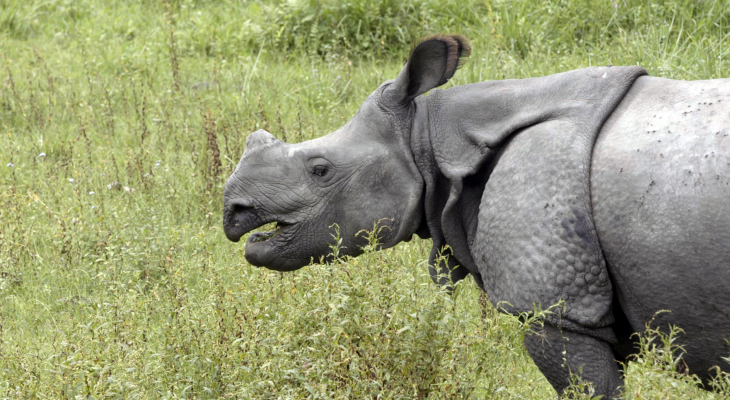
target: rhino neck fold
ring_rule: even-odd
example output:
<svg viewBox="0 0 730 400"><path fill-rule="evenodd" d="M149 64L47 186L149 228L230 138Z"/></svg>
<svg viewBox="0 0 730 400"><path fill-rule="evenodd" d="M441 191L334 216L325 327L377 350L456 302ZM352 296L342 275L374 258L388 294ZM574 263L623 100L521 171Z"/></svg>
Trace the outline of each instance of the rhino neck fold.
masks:
<svg viewBox="0 0 730 400"><path fill-rule="evenodd" d="M401 219L398 230L392 238L384 242L380 248L386 248L394 246L402 241L407 241L411 240L413 234L417 233L421 236L427 236L420 227L423 225L423 198L424 186L419 169L415 162L416 158L411 145L412 139L412 121L414 120L415 110L411 108L405 118L401 115L400 117L393 113L385 113L390 120L391 126L398 132L390 137L395 140L394 147L400 150L400 155L408 167L410 174L413 179L414 185L407 199L404 199L407 203L404 214Z"/></svg>
<svg viewBox="0 0 730 400"><path fill-rule="evenodd" d="M416 98L416 110L411 131L411 148L417 168L424 181L423 200L423 224L427 229L427 233L420 233L420 237L432 237L433 244L429 260L429 271L432 279L442 287L451 288L451 284L459 281L471 273L481 288L482 282L465 241L466 235L448 235L451 231L443 228L443 223L449 224L449 220L453 215L453 204L448 204L449 194L452 189L451 182L442 172L438 166L431 140L432 128L435 122L432 117L432 111L431 96ZM457 257L455 250L460 252ZM479 211L477 206L473 211Z"/></svg>
<svg viewBox="0 0 730 400"><path fill-rule="evenodd" d="M482 83L455 87L446 91L436 89L428 96L418 99L411 137L411 145L416 162L425 184L424 197L425 218L433 244L429 262L430 274L435 283L447 287L471 274L479 286L483 288L483 283L470 249L476 233L479 207L484 188L489 176L489 163L500 148L515 132L548 120L561 113L561 106L551 102L552 107L534 107L535 94L515 93L513 87L526 81L509 80ZM469 138L470 129L489 128L487 140L480 140L477 144Z"/></svg>

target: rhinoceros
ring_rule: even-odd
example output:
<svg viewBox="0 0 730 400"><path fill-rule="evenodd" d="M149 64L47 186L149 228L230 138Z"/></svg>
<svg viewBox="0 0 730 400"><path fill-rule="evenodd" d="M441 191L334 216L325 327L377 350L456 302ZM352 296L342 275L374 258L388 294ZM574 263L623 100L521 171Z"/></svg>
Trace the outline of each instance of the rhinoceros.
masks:
<svg viewBox="0 0 730 400"><path fill-rule="evenodd" d="M480 82L441 90L471 52L469 42L459 34L429 37L416 46L398 77L379 86L345 125L325 136L295 144L281 142L263 129L249 134L242 158L225 186L223 220L225 234L232 242L268 223L277 222L275 231L248 235L244 256L252 264L286 272L329 257L333 224L338 224L342 240L341 255L360 255L365 239L357 233L380 224L380 247L388 248L415 235L433 240L429 272L436 283L449 286L469 275L504 312L517 314L562 303L562 308L545 318L545 326L523 340L532 359L559 394L568 386L572 374L578 374L608 399L619 395L622 384L621 366L635 350L631 335L643 331L648 320L661 327L673 324L683 329L683 365L706 380L718 369L728 370L730 315L730 80L682 81L651 77L641 67L593 67L537 78Z"/></svg>

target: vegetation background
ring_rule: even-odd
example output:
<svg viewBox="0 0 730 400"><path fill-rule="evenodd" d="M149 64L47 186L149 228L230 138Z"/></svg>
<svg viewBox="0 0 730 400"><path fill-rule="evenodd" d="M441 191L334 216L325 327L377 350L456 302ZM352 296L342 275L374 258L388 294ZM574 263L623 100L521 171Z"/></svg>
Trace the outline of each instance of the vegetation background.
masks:
<svg viewBox="0 0 730 400"><path fill-rule="evenodd" d="M447 398L546 399L556 396L520 344L526 328L517 319L496 313L470 279L458 285L452 297L442 292L428 279L426 263L430 242L416 239L392 249L285 274L254 268L244 262L242 245L227 242L221 228L222 187L242 153L247 133L263 127L289 143L314 138L340 127L381 82L395 77L418 38L438 32L462 33L473 41L473 57L447 86L486 80L539 76L592 65L642 65L653 75L682 79L722 78L730 76L730 3L722 0L402 0L127 1L79 0L0 0L0 397L29 399L176 398L344 399ZM627 366L626 399L730 399L730 380L726 374L714 382L720 392L705 392L694 385L696 378L674 372L672 366L681 363L681 351L674 341L681 331L664 334L649 330L642 338L642 354Z"/></svg>

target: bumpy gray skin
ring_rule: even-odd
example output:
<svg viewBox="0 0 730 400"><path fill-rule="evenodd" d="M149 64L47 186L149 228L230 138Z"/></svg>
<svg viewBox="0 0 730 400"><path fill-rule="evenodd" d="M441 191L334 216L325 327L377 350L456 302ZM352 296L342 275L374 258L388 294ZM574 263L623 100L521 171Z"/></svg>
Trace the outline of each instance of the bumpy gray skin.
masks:
<svg viewBox="0 0 730 400"><path fill-rule="evenodd" d="M229 240L238 241L244 234L269 222L279 222L276 231L249 235L245 257L252 264L278 270L293 270L326 258L334 241L332 225L337 223L342 241L341 254L357 256L366 240L360 232L381 225L379 241L387 248L416 234L434 239L430 267L433 280L446 287L470 274L499 309L515 314L562 303L563 307L546 320L546 326L524 340L528 352L559 394L567 387L572 372L593 383L599 395L617 396L622 382L618 364L635 351L630 334L642 331L658 310L670 310L653 320L661 328L673 323L683 329L684 363L689 371L708 379L713 365L728 370L730 322L730 80L687 82L648 77L638 66L589 68L540 78L486 82L423 93L447 82L470 49L460 35L429 38L417 46L396 80L383 83L344 127L321 138L296 144L282 143L263 130L249 135L243 157L225 187L224 228Z"/></svg>

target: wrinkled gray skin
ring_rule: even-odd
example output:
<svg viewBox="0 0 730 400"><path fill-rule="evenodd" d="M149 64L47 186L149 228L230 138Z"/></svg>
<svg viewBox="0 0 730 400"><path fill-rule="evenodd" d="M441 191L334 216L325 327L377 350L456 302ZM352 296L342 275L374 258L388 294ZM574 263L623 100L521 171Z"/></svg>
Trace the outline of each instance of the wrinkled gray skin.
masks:
<svg viewBox="0 0 730 400"><path fill-rule="evenodd" d="M238 241L244 234L269 222L279 222L275 232L249 234L245 257L252 264L278 270L294 270L327 256L334 241L330 227L337 222L343 242L342 254L357 256L365 240L357 233L380 223L382 247L390 247L416 234L434 239L430 270L435 281L446 286L471 274L493 303L508 313L531 312L535 304L544 308L562 301L564 305L538 333L525 337L525 348L559 394L568 384L571 371L594 383L599 394L615 397L622 382L619 363L635 351L630 334L642 331L658 310L670 310L654 318L657 326L677 325L685 330L682 368L708 379L713 365L728 369L730 312L730 80L684 82L650 77L639 67L590 68L539 78L478 83L422 94L448 81L469 51L467 40L457 36L429 38L416 47L398 79L383 83L344 127L323 137L298 144L284 144L263 130L249 135L242 159L225 188L224 228L229 240ZM435 256L447 244L445 263Z"/></svg>

